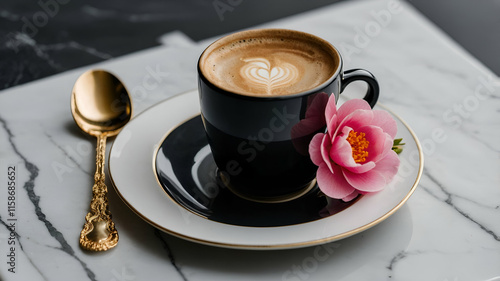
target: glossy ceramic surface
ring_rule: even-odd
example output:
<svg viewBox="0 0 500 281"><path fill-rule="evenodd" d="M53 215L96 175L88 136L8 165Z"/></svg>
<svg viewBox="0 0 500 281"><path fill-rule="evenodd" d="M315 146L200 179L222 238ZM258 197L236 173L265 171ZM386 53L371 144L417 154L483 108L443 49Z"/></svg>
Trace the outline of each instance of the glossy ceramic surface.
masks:
<svg viewBox="0 0 500 281"><path fill-rule="evenodd" d="M304 195L290 201L279 203L263 203L247 200L236 195L224 185L219 176L217 167L213 159L205 134L200 116L196 116L183 123L168 134L161 144L155 158L155 172L160 185L174 201L193 213L214 221L235 225L263 227L291 225L308 222L330 216L343 210L354 204L356 200L347 203L340 200L329 199L320 192L314 180L312 189Z"/></svg>

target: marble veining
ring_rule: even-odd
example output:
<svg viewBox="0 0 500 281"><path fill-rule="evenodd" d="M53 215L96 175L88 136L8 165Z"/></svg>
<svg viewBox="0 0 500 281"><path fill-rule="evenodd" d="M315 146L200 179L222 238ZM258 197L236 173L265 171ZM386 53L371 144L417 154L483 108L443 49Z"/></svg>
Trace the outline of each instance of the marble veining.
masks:
<svg viewBox="0 0 500 281"><path fill-rule="evenodd" d="M13 152L21 159L30 175L28 181L24 183L23 188L27 191L30 201L34 205L36 214L39 220L43 222L47 230L53 238L57 240L60 245L60 249L79 262L84 269L90 280L95 281L95 275L88 267L86 263L76 256L74 250L67 242L64 236L47 218L39 204L40 200L40 196L37 195L35 191L35 181L39 173L39 168L31 162L22 154L20 152L15 144L12 140L14 136L8 127L4 119L0 117L0 121L2 124L4 130L7 134L9 143ZM18 235L19 241L21 237Z"/></svg>
<svg viewBox="0 0 500 281"><path fill-rule="evenodd" d="M67 49L80 51L104 60L112 58L112 55L99 51L94 48L86 46L74 41L52 44L39 44L36 40L25 33L19 32L9 34L9 39L5 44L6 47L12 49L16 52L18 52L20 48L24 47L31 48L35 53L39 57L47 62L51 66L61 71L61 66L51 59L48 53L55 51L59 51Z"/></svg>
<svg viewBox="0 0 500 281"><path fill-rule="evenodd" d="M29 48L36 54L36 56L45 61L50 67L60 70L61 66L51 59L45 51L42 46L37 45L35 40L24 33L16 33L11 35L5 46L8 48L12 49L16 52L18 52L20 48L24 47Z"/></svg>
<svg viewBox="0 0 500 281"><path fill-rule="evenodd" d="M115 57L125 55L141 49L156 46L160 43L156 38L159 34L184 26L188 19L200 22L220 22L211 2L201 1L197 3L173 1L148 1L139 5L133 2L128 3L117 1L105 2L93 1L81 3L75 1L49 0L21 4L15 3L4 3L0 9L0 20L2 27L0 34L0 54L3 58L1 64L6 70L0 78L0 89L8 88L74 68L103 61Z"/></svg>
<svg viewBox="0 0 500 281"><path fill-rule="evenodd" d="M154 13L132 14L128 14L121 12L119 12L114 9L104 10L106 9L100 9L89 5L85 5L81 8L84 13L96 18L105 19L118 19L126 21L135 22L158 22L168 20L177 19L175 18L182 19L189 18L195 16L189 11L178 13L180 12L172 13Z"/></svg>
<svg viewBox="0 0 500 281"><path fill-rule="evenodd" d="M398 265L398 263L407 257L412 254L404 250L396 254L390 261L389 266L388 264L386 268L389 270L388 278L390 279L394 278L393 277L394 272L393 272ZM419 253L414 253L417 254Z"/></svg>
<svg viewBox="0 0 500 281"><path fill-rule="evenodd" d="M488 208L497 209L499 206L491 207L485 206L477 202L473 201L468 198L465 198L461 196L455 195L448 191L446 187L435 178L428 169L424 168L424 176L426 176L445 196L444 200L433 193L426 185L422 184L421 188L437 199L448 205L454 209L455 211L466 219L474 223L475 224L486 233L491 236L495 240L500 242L500 236L486 226L482 224L473 218L472 215L463 210L455 204L454 199L456 197L460 197L458 198L464 199L482 208Z"/></svg>
<svg viewBox="0 0 500 281"><path fill-rule="evenodd" d="M157 229L154 229L154 235L161 241L162 247L167 253L169 259L171 264L175 269L179 275L182 279L182 280L186 281L188 280L182 270L180 266L177 264L176 259L168 243L164 238L163 236L164 234Z"/></svg>
<svg viewBox="0 0 500 281"><path fill-rule="evenodd" d="M95 273L89 267L75 252L73 248L67 241L65 237L53 224L46 216L40 204L40 197L35 191L36 186L35 183L39 173L39 168L25 157L18 149L13 139L15 138L6 121L0 117L0 122L7 136L10 147L17 157L21 159L26 169L29 173L29 180L22 185L26 191L31 202L35 208L35 212L38 219L45 225L46 229L50 235L54 239L59 243L59 247L55 247L55 249L62 251L79 263L89 279L93 281L98 280ZM153 228L154 234L166 252L171 263L183 280L187 280L180 268L176 263L175 258L167 242L158 230ZM73 157L68 154L59 144L57 144L49 134L45 133L45 136L69 159L84 173L90 175L90 173L84 170ZM31 265L40 275L43 280L49 280L39 268L33 260L25 253ZM16 231L15 234L21 252L24 252L23 242L25 238ZM8 231L9 224L0 216L0 222ZM53 247L46 244L45 247Z"/></svg>
<svg viewBox="0 0 500 281"><path fill-rule="evenodd" d="M31 258L28 254L27 256L28 260L30 266L36 270L38 274L40 274L43 278L43 280L47 280L47 279L39 269L36 265L36 264ZM21 237L22 238L17 232L15 232L15 236L17 240L19 243L19 247L22 252L24 252L24 250L22 241ZM6 228L4 229L8 229L9 225L3 220L1 216L0 217L0 223ZM7 236L3 237L1 237L5 239L6 237Z"/></svg>
<svg viewBox="0 0 500 281"><path fill-rule="evenodd" d="M88 171L81 166L79 162L79 161L76 160L73 155L71 155L60 145L55 141L53 137L45 132L45 136L49 139L51 143L57 147L64 155L67 159L68 159L84 173L90 176L94 176L93 172Z"/></svg>
<svg viewBox="0 0 500 281"><path fill-rule="evenodd" d="M11 22L18 22L21 20L22 16L18 14L12 12L4 9L3 9L1 10L0 11L0 18L5 19Z"/></svg>
<svg viewBox="0 0 500 281"><path fill-rule="evenodd" d="M114 57L110 54L100 51L95 48L84 45L75 41L69 41L61 43L51 44L42 44L36 41L36 37L32 37L25 33L21 32L14 32L6 35L4 45L0 50L11 55L22 56L26 57L20 62L16 62L12 65L8 65L10 70L5 74L8 78L2 87L7 87L17 85L25 80L31 80L38 77L47 71L54 72L61 72L68 69L67 64L53 58L52 53L57 52L70 52L77 56L89 56L99 60L106 60Z"/></svg>

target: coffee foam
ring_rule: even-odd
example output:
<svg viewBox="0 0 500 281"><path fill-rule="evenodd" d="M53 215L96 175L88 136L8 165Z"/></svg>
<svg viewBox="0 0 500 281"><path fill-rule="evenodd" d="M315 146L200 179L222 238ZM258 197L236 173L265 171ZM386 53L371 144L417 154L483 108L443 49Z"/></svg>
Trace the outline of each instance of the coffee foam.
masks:
<svg viewBox="0 0 500 281"><path fill-rule="evenodd" d="M338 61L333 55L326 43L322 44L306 38L295 38L283 36L261 36L257 35L252 37L228 42L207 50L200 61L200 67L204 76L215 85L228 91L244 95L259 96L289 95L303 92L314 88L325 82L334 74L338 67Z"/></svg>
<svg viewBox="0 0 500 281"><path fill-rule="evenodd" d="M240 75L247 83L255 86L255 88L264 90L266 94L272 94L287 86L297 83L300 79L302 73L292 64L285 61L271 64L270 60L268 58L260 57L251 58L241 59L245 64L240 69Z"/></svg>

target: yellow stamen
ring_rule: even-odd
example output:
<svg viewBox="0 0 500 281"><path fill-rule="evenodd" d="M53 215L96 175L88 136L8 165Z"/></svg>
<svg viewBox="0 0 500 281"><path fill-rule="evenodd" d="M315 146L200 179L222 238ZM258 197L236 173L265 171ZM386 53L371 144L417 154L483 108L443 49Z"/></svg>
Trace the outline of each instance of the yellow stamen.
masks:
<svg viewBox="0 0 500 281"><path fill-rule="evenodd" d="M361 132L360 132L358 136L358 133L354 131L350 131L350 132L346 140L349 142L352 148L352 155L356 163L360 163L365 162L367 157L368 157L368 151L366 151L369 145L369 141L367 141L365 137L365 133Z"/></svg>

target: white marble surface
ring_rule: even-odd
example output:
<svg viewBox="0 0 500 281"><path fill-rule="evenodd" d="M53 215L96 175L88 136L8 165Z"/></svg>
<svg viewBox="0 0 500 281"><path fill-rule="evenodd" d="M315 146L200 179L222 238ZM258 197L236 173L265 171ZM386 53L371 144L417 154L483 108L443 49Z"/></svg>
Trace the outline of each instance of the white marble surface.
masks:
<svg viewBox="0 0 500 281"><path fill-rule="evenodd" d="M363 67L369 69L378 77L381 85L381 101L408 122L419 137L425 154L425 169L420 185L405 206L384 222L358 235L326 245L292 250L270 251L249 251L226 249L200 245L182 240L160 232L139 218L123 204L111 188L109 194L112 213L120 235L119 245L109 252L95 254L84 252L78 247L78 238L88 207L93 180L95 140L79 132L70 115L69 100L73 83L89 66L0 92L0 280L386 280L500 280L500 149L496 146L500 137L500 83L496 77L403 1L350 1L263 25L267 27L293 28L313 33L328 40L341 49L346 59L344 68ZM181 40L161 38L169 44L92 66L112 70L125 82L132 93L135 115L163 99L196 87L195 65L199 54L210 40L191 45L178 34ZM9 166L16 166L16 206L14 216L9 218L7 173ZM9 272L9 255L11 246L15 247L15 273ZM376 24L376 14L392 15ZM15 222L14 238L9 240L11 232L7 227ZM329 253L318 260L317 252L322 250ZM402 156L409 166L413 161Z"/></svg>

